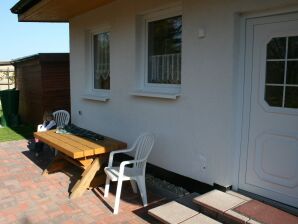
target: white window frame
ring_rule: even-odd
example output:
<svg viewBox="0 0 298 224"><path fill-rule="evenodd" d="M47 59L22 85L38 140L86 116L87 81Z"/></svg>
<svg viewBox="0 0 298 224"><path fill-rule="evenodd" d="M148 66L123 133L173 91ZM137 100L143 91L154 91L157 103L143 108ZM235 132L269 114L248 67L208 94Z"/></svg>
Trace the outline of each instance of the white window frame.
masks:
<svg viewBox="0 0 298 224"><path fill-rule="evenodd" d="M87 73L86 82L85 93L83 94L83 98L85 99L102 101L106 101L110 99L111 90L111 86L110 84L110 89L95 89L94 86L94 36L102 33L106 33L108 32L110 36L109 43L111 45L111 30L109 26L103 26L88 30L86 32L86 75ZM110 62L110 77L111 75L111 60ZM109 53L111 59L111 48Z"/></svg>
<svg viewBox="0 0 298 224"><path fill-rule="evenodd" d="M141 22L139 25L139 32L136 34L139 35L140 48L142 49L138 52L141 57L140 61L138 70L141 75L139 83L139 88L140 96L144 96L143 92L154 93L175 94L175 98L180 95L181 89L181 84L167 84L148 83L148 27L149 23L155 21L169 18L177 16L183 16L182 11L182 7L179 3L178 7L177 5L148 12L144 14L140 17ZM181 50L181 65L180 69L181 75L181 82L182 84L182 47ZM163 97L159 94L160 98L169 98L167 97ZM183 29L183 18L182 20L182 31ZM138 95L136 90L134 95ZM182 38L183 40L183 33Z"/></svg>

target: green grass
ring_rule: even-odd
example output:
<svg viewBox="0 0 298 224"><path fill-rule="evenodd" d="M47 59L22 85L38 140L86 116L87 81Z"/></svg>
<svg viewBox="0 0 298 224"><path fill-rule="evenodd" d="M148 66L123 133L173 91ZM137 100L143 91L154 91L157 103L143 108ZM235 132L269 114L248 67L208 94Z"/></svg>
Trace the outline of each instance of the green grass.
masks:
<svg viewBox="0 0 298 224"><path fill-rule="evenodd" d="M6 127L0 128L0 142L10 141L26 139L33 138L33 133L35 130L33 126L31 125L21 125L17 127Z"/></svg>
<svg viewBox="0 0 298 224"><path fill-rule="evenodd" d="M34 129L37 128L32 126L34 125L20 125L16 127L4 127L0 128L0 142L11 141L17 140L28 139L33 138L33 132L37 130ZM1 103L0 104L0 121L3 114Z"/></svg>

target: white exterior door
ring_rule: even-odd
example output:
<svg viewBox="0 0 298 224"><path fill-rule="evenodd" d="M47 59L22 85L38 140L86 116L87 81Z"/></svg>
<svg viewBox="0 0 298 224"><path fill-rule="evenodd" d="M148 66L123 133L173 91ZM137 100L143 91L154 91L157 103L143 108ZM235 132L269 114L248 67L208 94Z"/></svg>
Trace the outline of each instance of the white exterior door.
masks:
<svg viewBox="0 0 298 224"><path fill-rule="evenodd" d="M291 14L256 18L246 20L245 44L245 77L243 125L239 180L239 188L292 206L298 207L298 13Z"/></svg>

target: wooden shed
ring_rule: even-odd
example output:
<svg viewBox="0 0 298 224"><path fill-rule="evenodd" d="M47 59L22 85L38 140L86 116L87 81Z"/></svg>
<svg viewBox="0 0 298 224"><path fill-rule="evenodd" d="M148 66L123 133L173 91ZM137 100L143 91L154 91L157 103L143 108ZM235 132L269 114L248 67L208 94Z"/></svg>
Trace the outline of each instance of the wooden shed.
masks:
<svg viewBox="0 0 298 224"><path fill-rule="evenodd" d="M19 101L19 114L22 122L36 124L41 123L43 114L45 110L50 110L54 111L60 109L64 109L70 112L70 89L69 66L69 53L41 53L35 55L14 60L13 65L15 66L16 80L16 87L20 92Z"/></svg>

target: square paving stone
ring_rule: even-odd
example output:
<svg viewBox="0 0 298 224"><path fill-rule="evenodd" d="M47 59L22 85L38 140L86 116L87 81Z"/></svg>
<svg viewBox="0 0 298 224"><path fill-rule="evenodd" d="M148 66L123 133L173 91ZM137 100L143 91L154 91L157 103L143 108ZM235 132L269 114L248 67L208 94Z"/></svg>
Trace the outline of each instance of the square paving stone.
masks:
<svg viewBox="0 0 298 224"><path fill-rule="evenodd" d="M149 214L164 223L173 224L177 224L182 222L198 214L198 212L187 207L181 204L174 201L168 203L161 206L159 206L148 211Z"/></svg>
<svg viewBox="0 0 298 224"><path fill-rule="evenodd" d="M194 202L204 207L208 207L208 208L217 212L222 213L228 210L245 202L247 201L245 200L240 198L217 190L213 190L213 191L207 193L203 195L194 198Z"/></svg>

